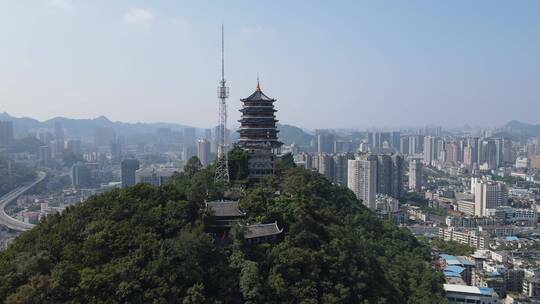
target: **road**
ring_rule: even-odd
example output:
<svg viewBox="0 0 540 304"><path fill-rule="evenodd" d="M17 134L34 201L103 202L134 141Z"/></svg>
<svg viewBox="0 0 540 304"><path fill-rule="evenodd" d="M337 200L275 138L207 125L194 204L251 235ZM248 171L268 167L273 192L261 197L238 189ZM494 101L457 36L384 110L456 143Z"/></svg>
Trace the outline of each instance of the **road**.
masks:
<svg viewBox="0 0 540 304"><path fill-rule="evenodd" d="M40 171L37 178L30 184L24 185L17 188L6 194L0 198L0 224L4 225L13 230L20 231L26 231L32 229L35 225L23 222L12 217L8 215L5 211L6 206L15 200L24 193L38 184L46 178L46 173L41 171Z"/></svg>

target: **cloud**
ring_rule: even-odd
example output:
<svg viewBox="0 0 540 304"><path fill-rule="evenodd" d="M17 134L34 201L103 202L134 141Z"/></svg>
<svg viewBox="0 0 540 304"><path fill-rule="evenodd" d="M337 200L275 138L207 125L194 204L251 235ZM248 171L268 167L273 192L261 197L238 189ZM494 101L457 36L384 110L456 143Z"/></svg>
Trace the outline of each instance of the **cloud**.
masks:
<svg viewBox="0 0 540 304"><path fill-rule="evenodd" d="M263 31L263 28L261 27L251 27L249 28L244 28L240 31L243 33L249 34L256 33Z"/></svg>
<svg viewBox="0 0 540 304"><path fill-rule="evenodd" d="M150 10L141 8L131 8L124 14L123 18L123 22L131 24L146 24L150 22L155 18L155 14Z"/></svg>
<svg viewBox="0 0 540 304"><path fill-rule="evenodd" d="M46 2L47 6L51 7L51 8L68 12L73 10L73 6L74 6L71 0L46 0Z"/></svg>

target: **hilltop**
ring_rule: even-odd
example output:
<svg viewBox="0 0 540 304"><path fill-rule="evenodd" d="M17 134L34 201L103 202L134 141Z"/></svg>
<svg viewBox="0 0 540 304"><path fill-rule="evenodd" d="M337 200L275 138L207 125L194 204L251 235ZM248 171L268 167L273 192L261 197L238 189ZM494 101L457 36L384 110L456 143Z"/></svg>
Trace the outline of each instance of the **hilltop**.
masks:
<svg viewBox="0 0 540 304"><path fill-rule="evenodd" d="M421 244L407 231L387 222L382 222L348 190L331 184L322 175L299 168L281 169L279 180L267 179L247 190L238 203L247 214L246 223L275 222L284 230L281 241L274 243L249 244L244 241L242 228L233 228L229 245L216 246L205 229L210 214L204 210L204 201L221 198L223 189L213 182L212 167L201 170L188 170L169 184L159 187L142 184L126 189L116 190L94 197L59 214L49 216L32 230L22 234L8 249L0 254L0 298L3 303L248 303L445 303L441 274L431 270L429 249Z"/></svg>

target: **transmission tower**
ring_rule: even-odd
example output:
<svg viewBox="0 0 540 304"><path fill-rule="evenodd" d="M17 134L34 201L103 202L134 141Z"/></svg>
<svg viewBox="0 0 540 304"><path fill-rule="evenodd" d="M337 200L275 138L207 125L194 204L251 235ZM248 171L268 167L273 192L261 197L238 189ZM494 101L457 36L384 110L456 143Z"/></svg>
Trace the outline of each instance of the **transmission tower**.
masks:
<svg viewBox="0 0 540 304"><path fill-rule="evenodd" d="M228 160L226 140L227 124L227 107L226 100L229 96L229 89L226 85L226 81L224 75L224 27L222 24L221 31L221 76L220 85L218 88L219 110L218 128L217 141L218 145L217 154L217 161L215 175L215 181L229 183L229 179Z"/></svg>

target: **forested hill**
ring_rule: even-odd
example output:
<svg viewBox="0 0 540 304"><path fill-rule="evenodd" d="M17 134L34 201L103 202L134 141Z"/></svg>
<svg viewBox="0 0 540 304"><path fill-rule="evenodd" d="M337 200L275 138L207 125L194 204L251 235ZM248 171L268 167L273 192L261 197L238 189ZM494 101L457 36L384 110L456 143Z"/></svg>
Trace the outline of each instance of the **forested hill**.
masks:
<svg viewBox="0 0 540 304"><path fill-rule="evenodd" d="M229 246L215 247L204 226L208 214L202 210L204 200L218 198L221 192L213 183L212 168L200 171L190 170L170 184L162 187L142 185L106 193L67 210L61 215L51 215L31 231L24 233L5 251L0 254L0 299L6 303L278 303L443 303L442 276L430 268L428 250L417 242L408 231L380 221L356 199L350 191L332 185L321 175L301 169L289 169L283 174L279 193L275 181L269 180L246 191L240 205L249 215L248 222L277 222L286 232L281 241L274 244L249 245L243 241L240 229L233 231L234 240Z"/></svg>

